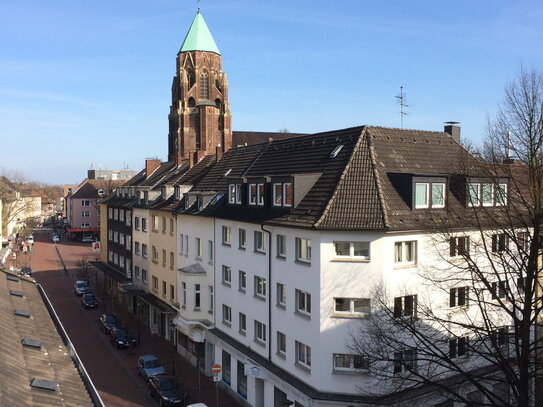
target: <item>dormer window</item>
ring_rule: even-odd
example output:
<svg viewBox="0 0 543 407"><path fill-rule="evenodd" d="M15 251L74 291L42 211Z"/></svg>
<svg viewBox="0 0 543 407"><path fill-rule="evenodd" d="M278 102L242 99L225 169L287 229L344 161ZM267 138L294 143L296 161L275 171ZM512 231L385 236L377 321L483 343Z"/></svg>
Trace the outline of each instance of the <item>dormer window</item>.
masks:
<svg viewBox="0 0 543 407"><path fill-rule="evenodd" d="M504 206L507 202L507 184L503 183L493 184L495 183L476 181L470 181L467 186L467 206L476 207L482 206L486 207L497 206Z"/></svg>
<svg viewBox="0 0 543 407"><path fill-rule="evenodd" d="M144 194L144 203L147 204L148 204L149 199L149 195L147 191L145 191Z"/></svg>
<svg viewBox="0 0 543 407"><path fill-rule="evenodd" d="M228 189L229 193L228 202L231 204L241 204L241 184L229 184L229 188Z"/></svg>
<svg viewBox="0 0 543 407"><path fill-rule="evenodd" d="M166 199L167 191L166 187L162 187L161 190L162 199Z"/></svg>
<svg viewBox="0 0 543 407"><path fill-rule="evenodd" d="M273 205L277 207L292 207L293 197L292 183L273 183Z"/></svg>
<svg viewBox="0 0 543 407"><path fill-rule="evenodd" d="M135 187L130 187L130 194L131 196L135 196Z"/></svg>
<svg viewBox="0 0 543 407"><path fill-rule="evenodd" d="M259 183L257 184L249 184L249 203L250 205L254 205L263 206L264 204L264 185L263 183Z"/></svg>
<svg viewBox="0 0 543 407"><path fill-rule="evenodd" d="M415 184L415 209L434 208L445 208L445 182L437 182L433 181L425 182L421 182L417 181Z"/></svg>
<svg viewBox="0 0 543 407"><path fill-rule="evenodd" d="M175 187L175 198L176 200L180 200L181 196L181 192L179 187Z"/></svg>
<svg viewBox="0 0 543 407"><path fill-rule="evenodd" d="M203 207L203 199L201 195L198 195L196 199L197 207L198 210L201 210Z"/></svg>

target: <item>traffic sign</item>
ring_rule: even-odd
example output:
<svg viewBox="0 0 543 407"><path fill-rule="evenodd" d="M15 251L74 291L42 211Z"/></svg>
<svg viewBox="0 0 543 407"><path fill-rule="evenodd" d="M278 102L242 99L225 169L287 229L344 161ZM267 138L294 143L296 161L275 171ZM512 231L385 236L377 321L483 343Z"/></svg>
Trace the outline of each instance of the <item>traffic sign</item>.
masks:
<svg viewBox="0 0 543 407"><path fill-rule="evenodd" d="M219 364L214 364L211 369L214 374L219 374L221 371L221 365Z"/></svg>
<svg viewBox="0 0 543 407"><path fill-rule="evenodd" d="M218 374L214 374L213 379L214 382L219 382L220 380L220 376Z"/></svg>

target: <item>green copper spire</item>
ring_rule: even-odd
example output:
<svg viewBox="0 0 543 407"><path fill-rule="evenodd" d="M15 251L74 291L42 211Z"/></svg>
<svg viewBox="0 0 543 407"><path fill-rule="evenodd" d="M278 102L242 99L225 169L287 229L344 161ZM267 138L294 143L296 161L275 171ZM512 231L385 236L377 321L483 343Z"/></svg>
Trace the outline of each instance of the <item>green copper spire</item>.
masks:
<svg viewBox="0 0 543 407"><path fill-rule="evenodd" d="M194 51L206 51L213 52L220 55L220 52L207 26L201 13L198 11L184 40L179 52Z"/></svg>

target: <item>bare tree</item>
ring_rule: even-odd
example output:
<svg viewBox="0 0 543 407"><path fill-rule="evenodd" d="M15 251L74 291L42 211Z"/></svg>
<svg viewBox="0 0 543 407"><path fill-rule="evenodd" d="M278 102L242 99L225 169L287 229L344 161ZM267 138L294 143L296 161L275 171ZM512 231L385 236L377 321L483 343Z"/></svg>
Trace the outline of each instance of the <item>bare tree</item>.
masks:
<svg viewBox="0 0 543 407"><path fill-rule="evenodd" d="M484 147L484 159L475 177L477 183L467 183L465 189L468 216L460 217L447 208L447 216L436 217L428 224L427 245L433 248L425 263L419 265L416 275L400 296L384 284L374 289L372 316L361 322L351 336L350 345L355 353L365 355L371 363L369 369L377 377L386 378L389 385L383 393L428 388L443 394L448 399L471 406L527 406L541 405L538 389L542 378L541 360L542 344L537 328L541 315L541 266L539 258L542 245L541 228L543 215L543 71L523 67L515 80L506 86L504 102L499 106L496 118L488 121L488 131ZM418 295L412 295L414 285Z"/></svg>

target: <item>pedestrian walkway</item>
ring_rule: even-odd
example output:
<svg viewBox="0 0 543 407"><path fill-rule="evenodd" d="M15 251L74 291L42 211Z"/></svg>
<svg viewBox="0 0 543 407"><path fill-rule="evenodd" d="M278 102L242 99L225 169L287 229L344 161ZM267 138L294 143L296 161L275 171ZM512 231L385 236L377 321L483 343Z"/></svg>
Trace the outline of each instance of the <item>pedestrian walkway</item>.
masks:
<svg viewBox="0 0 543 407"><path fill-rule="evenodd" d="M101 311L106 312L112 312L119 316L123 324L135 338L140 337L140 342L137 347L129 350L115 350L114 355L122 365L127 375L137 382L141 391L147 392L147 384L143 378L138 377L136 367L138 356L146 354L153 354L160 359L171 375L175 370L175 375L188 393L192 403L202 402L211 407L218 406L222 407L239 406L232 397L220 388L218 390L218 403L216 384L201 372L199 381L197 369L188 362L173 348L172 343L156 335L152 335L148 327L143 325L139 326L135 316L110 296L103 295L103 274L91 267L86 275L100 303ZM64 263L69 277L75 280L82 277L80 262L85 256L93 261L96 256L89 247L74 243L57 244L58 252Z"/></svg>

